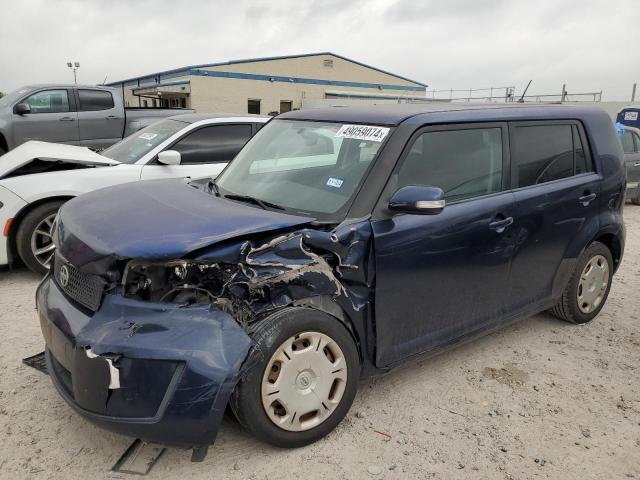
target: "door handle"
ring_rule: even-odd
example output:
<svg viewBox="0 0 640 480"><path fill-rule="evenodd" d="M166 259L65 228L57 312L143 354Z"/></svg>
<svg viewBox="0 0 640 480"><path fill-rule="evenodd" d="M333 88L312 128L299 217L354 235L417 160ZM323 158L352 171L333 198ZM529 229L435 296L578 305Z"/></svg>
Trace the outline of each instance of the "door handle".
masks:
<svg viewBox="0 0 640 480"><path fill-rule="evenodd" d="M489 228L496 231L497 233L501 233L514 222L514 221L513 217L508 217L506 218L492 221L489 225Z"/></svg>
<svg viewBox="0 0 640 480"><path fill-rule="evenodd" d="M578 199L580 203L584 206L588 206L596 197L596 193L590 193L592 194L587 194L582 196Z"/></svg>
<svg viewBox="0 0 640 480"><path fill-rule="evenodd" d="M633 166L635 167L639 167L640 166L640 162L635 162Z"/></svg>
<svg viewBox="0 0 640 480"><path fill-rule="evenodd" d="M75 121L75 118L71 117L63 117L58 120L62 121Z"/></svg>
<svg viewBox="0 0 640 480"><path fill-rule="evenodd" d="M107 116L106 119L109 120L117 120L120 118L112 115L111 116Z"/></svg>

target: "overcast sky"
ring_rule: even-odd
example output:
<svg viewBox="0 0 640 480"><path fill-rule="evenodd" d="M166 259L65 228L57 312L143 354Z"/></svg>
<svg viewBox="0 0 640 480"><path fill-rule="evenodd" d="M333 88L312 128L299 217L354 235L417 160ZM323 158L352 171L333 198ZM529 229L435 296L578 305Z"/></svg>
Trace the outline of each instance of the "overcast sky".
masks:
<svg viewBox="0 0 640 480"><path fill-rule="evenodd" d="M0 91L8 91L28 83L72 81L66 61L80 61L79 81L86 83L113 81L188 65L255 57L331 51L425 83L436 89L482 87L514 85L520 92L530 78L533 82L529 93L558 93L565 82L569 92L603 90L607 100L629 100L633 82L640 82L640 0L325 0L272 0L268 1L161 0L0 0Z"/></svg>

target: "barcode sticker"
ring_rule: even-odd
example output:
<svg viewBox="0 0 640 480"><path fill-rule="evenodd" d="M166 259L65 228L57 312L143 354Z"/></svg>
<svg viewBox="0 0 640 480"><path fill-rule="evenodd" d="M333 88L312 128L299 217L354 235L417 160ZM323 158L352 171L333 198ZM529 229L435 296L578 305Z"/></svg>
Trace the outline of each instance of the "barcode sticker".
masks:
<svg viewBox="0 0 640 480"><path fill-rule="evenodd" d="M361 140L366 141L382 142L389 132L390 128L386 127L359 125L343 125L334 136L337 137Z"/></svg>

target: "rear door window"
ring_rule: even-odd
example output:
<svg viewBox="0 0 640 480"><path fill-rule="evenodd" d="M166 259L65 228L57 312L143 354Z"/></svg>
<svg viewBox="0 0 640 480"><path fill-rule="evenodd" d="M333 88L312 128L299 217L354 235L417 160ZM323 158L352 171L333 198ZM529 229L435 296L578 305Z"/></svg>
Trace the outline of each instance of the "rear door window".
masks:
<svg viewBox="0 0 640 480"><path fill-rule="evenodd" d="M226 162L231 161L251 137L252 128L250 124L235 124L233 125L217 125L201 128L189 134L180 140L169 149L181 152L182 159L181 164L213 163Z"/></svg>
<svg viewBox="0 0 640 480"><path fill-rule="evenodd" d="M502 169L503 165L502 134L501 128L475 128L468 129L425 132L417 137L398 172L398 188L410 185L436 186L442 189L448 201L456 201L502 191Z"/></svg>
<svg viewBox="0 0 640 480"><path fill-rule="evenodd" d="M512 128L511 142L512 160L516 180L515 187L524 187L539 184L570 177L579 174L593 171L593 167L585 149L579 130L576 125L568 124L554 124L552 125L517 125Z"/></svg>
<svg viewBox="0 0 640 480"><path fill-rule="evenodd" d="M81 111L96 111L112 109L115 106L111 92L98 90L78 89L79 102Z"/></svg>

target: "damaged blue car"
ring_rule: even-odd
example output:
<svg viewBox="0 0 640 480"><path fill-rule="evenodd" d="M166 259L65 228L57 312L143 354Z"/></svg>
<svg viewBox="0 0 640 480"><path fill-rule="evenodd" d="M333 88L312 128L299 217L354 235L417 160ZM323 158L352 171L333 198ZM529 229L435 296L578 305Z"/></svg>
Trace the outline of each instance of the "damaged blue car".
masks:
<svg viewBox="0 0 640 480"><path fill-rule="evenodd" d="M67 202L57 216L54 231L56 254L52 269L37 290L37 304L51 378L60 395L81 415L105 428L149 441L195 449L193 459L200 460L214 441L225 409L230 408L243 426L260 439L285 448L306 445L326 435L347 415L360 378L385 371L420 354L433 353L547 309L560 318L580 325L593 319L603 307L624 250L623 206L625 177L622 151L612 122L603 110L563 106L488 106L433 104L307 110L284 114L266 124L217 179L137 182L96 191Z"/></svg>

